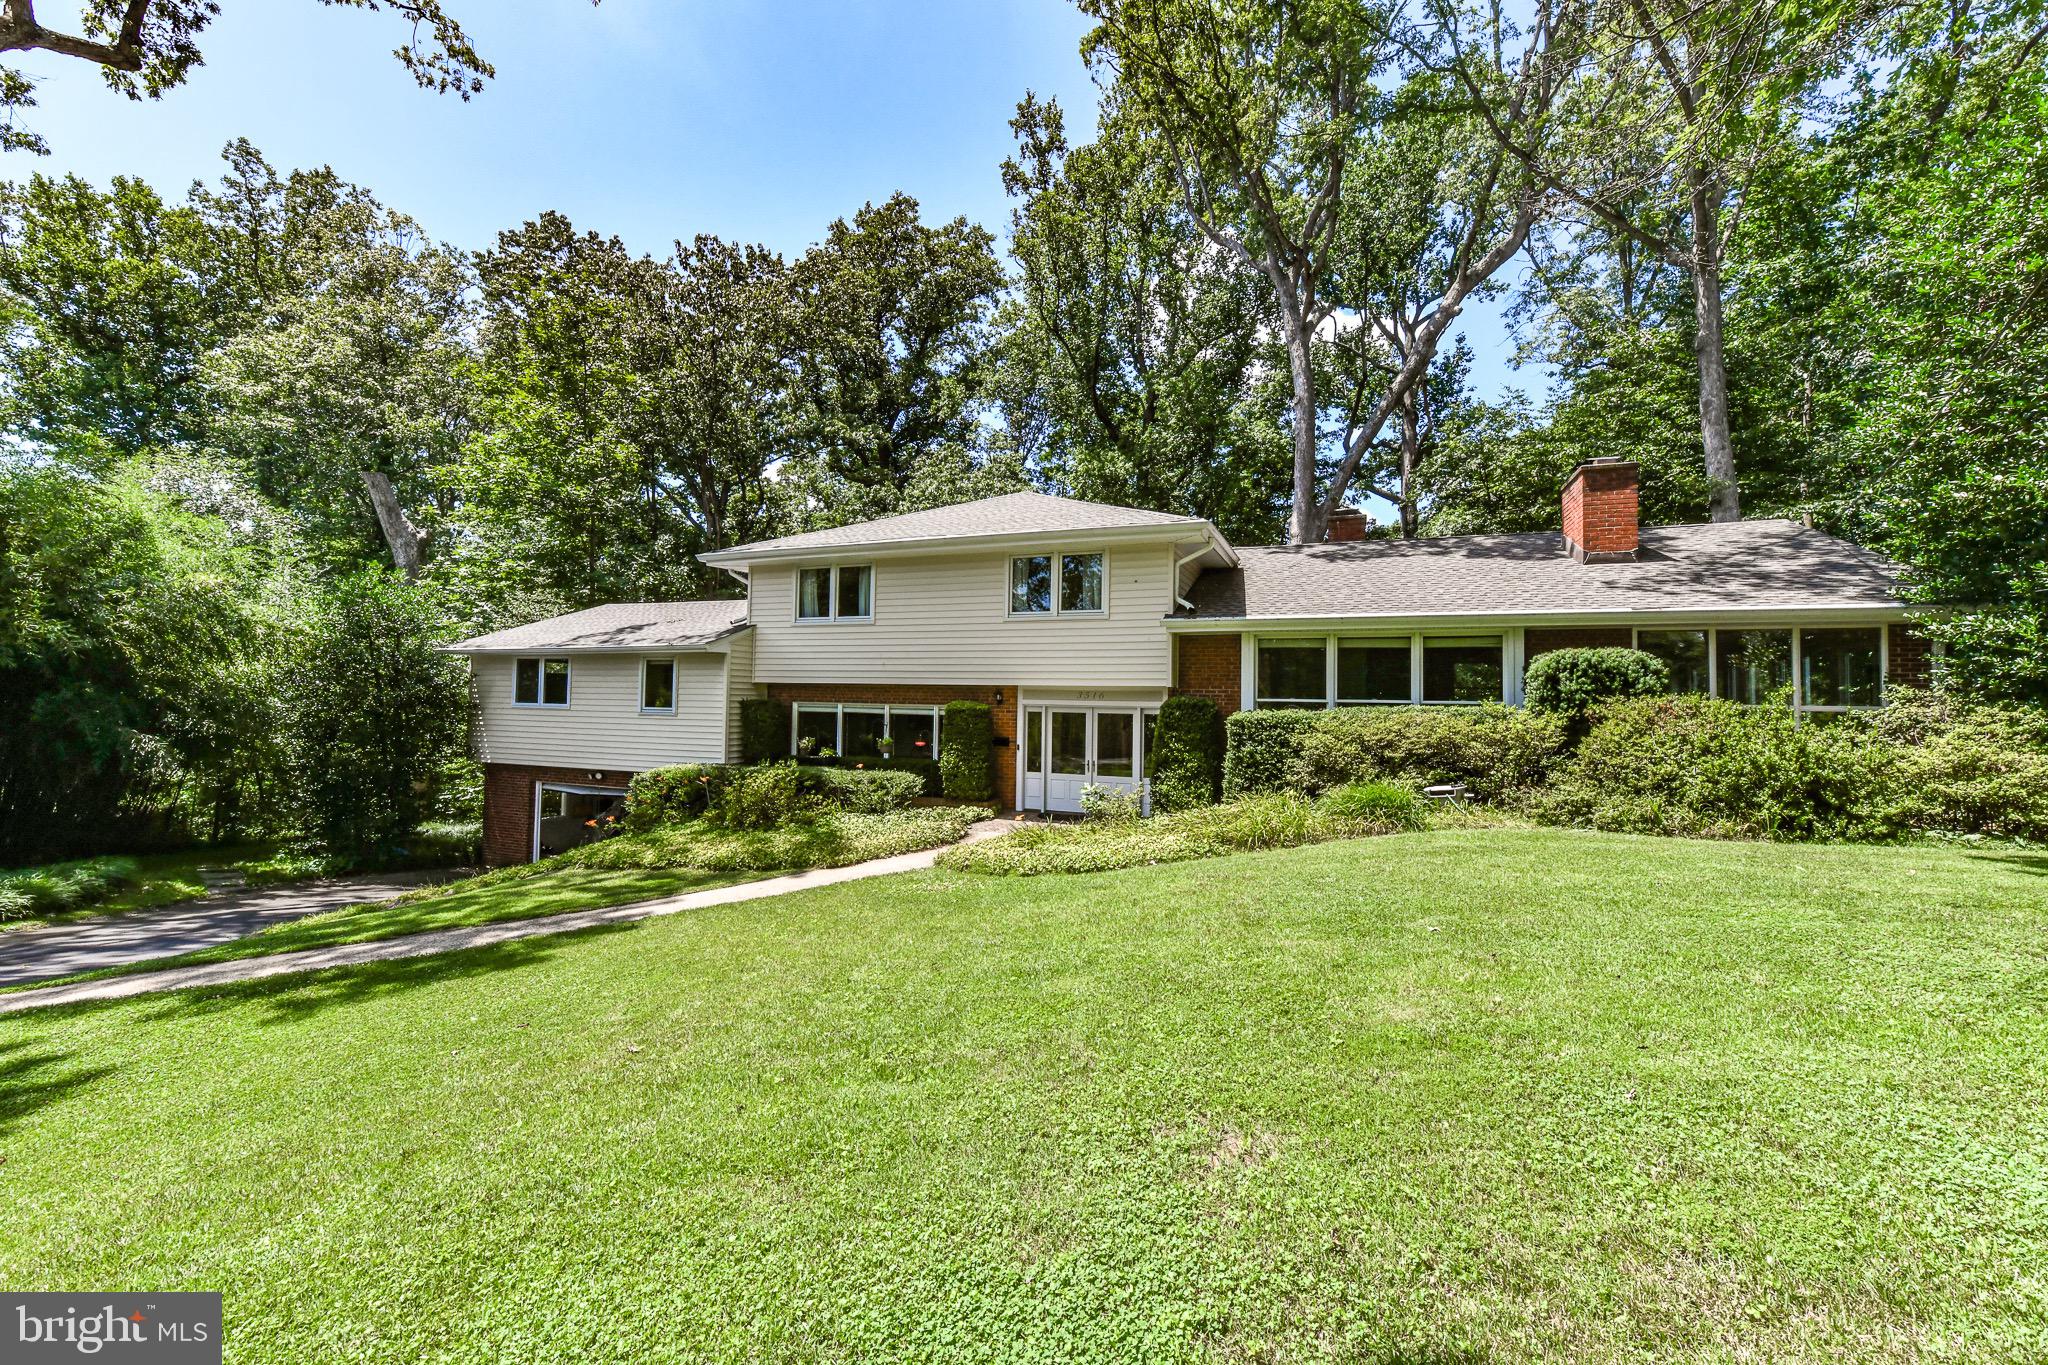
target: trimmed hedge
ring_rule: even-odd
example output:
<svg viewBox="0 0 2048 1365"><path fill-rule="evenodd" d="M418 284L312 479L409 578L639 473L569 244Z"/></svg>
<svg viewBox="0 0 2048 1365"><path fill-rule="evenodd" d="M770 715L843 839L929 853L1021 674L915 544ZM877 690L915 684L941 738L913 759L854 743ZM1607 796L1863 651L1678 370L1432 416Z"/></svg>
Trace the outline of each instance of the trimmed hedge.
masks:
<svg viewBox="0 0 2048 1365"><path fill-rule="evenodd" d="M1391 780L1418 786L1444 782L1463 782L1477 799L1492 800L1541 785L1566 752L1566 730L1562 718L1491 703L1469 707L1362 707L1331 710L1239 712L1226 721L1225 799L1275 790L1313 795L1357 782Z"/></svg>
<svg viewBox="0 0 2048 1365"><path fill-rule="evenodd" d="M1580 716L1602 701L1663 695L1669 688L1669 669L1664 660L1633 647L1566 648L1541 654L1529 663L1525 676L1525 701L1532 711Z"/></svg>
<svg viewBox="0 0 2048 1365"><path fill-rule="evenodd" d="M811 766L800 769L806 787L834 805L851 812L877 814L906 807L925 792L925 779L917 773L876 768L844 768Z"/></svg>
<svg viewBox="0 0 2048 1365"><path fill-rule="evenodd" d="M1887 690L1887 705L1868 722L1875 739L1898 748L1893 777L1895 815L1908 827L1922 832L1974 834L2048 842L2048 711L2014 705L1971 705L1949 696L1904 688Z"/></svg>
<svg viewBox="0 0 2048 1365"><path fill-rule="evenodd" d="M1158 713L1148 760L1153 808L1160 812L1181 811L1215 803L1219 794L1222 776L1223 729L1219 710L1212 700L1188 696L1176 696L1166 699Z"/></svg>
<svg viewBox="0 0 2048 1365"><path fill-rule="evenodd" d="M729 770L722 765L684 764L638 772L628 785L624 825L627 831L637 833L665 825L681 823L704 815L716 801Z"/></svg>
<svg viewBox="0 0 2048 1365"><path fill-rule="evenodd" d="M991 707L982 703L962 700L947 703L944 707L939 762L943 795L953 799L980 800L992 797L994 785L993 722Z"/></svg>
<svg viewBox="0 0 2048 1365"><path fill-rule="evenodd" d="M790 713L787 704L768 698L756 697L742 699L739 705L740 748L742 760L749 763L767 762L787 756L789 747Z"/></svg>

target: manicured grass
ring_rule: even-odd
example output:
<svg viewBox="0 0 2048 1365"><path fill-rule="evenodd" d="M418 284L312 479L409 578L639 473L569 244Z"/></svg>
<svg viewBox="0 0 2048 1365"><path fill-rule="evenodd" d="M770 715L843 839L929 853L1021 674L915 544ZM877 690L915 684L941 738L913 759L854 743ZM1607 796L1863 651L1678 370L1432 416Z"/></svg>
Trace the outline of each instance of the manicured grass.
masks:
<svg viewBox="0 0 2048 1365"><path fill-rule="evenodd" d="M0 1019L0 1282L22 1291L84 1284L225 1290L230 1360L1179 1360L1548 1361L2034 1359L2048 1337L2048 858L2034 853L1681 842L1557 830L1420 833L1088 876L995 878L940 871L695 912L618 930L240 987Z"/></svg>

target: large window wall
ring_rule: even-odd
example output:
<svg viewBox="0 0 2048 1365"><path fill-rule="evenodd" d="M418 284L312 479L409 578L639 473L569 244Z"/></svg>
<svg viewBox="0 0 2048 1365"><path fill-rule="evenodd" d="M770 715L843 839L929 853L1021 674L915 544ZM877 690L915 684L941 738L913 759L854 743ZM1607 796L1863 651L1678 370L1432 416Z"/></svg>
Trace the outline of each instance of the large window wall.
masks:
<svg viewBox="0 0 2048 1365"><path fill-rule="evenodd" d="M1506 633L1264 636L1256 641L1254 704L1261 709L1321 709L1334 706L1431 704L1468 705L1509 700L1510 656L1520 643Z"/></svg>
<svg viewBox="0 0 2048 1365"><path fill-rule="evenodd" d="M1885 626L1852 627L1636 629L1636 647L1664 659L1671 671L1673 692L1711 695L1746 704L1761 704L1787 698L1800 712L1825 715L1879 707L1889 660Z"/></svg>
<svg viewBox="0 0 2048 1365"><path fill-rule="evenodd" d="M911 706L851 703L802 703L793 707L792 749L802 757L880 758L885 755L896 758L937 758L940 707L928 705Z"/></svg>

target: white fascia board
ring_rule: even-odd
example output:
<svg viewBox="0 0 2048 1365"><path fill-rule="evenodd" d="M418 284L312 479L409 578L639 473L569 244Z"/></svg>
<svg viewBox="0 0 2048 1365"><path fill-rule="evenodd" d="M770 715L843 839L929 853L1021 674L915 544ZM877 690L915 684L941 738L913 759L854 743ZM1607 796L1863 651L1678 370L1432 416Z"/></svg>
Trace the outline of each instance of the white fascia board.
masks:
<svg viewBox="0 0 2048 1365"><path fill-rule="evenodd" d="M677 643L656 642L625 645L570 645L536 644L474 648L457 645L437 646L435 651L452 655L481 657L500 656L578 656L611 654L629 656L651 655L660 656L705 652L710 653L728 653L733 637L753 628L750 624L742 624L716 636L699 638Z"/></svg>
<svg viewBox="0 0 2048 1365"><path fill-rule="evenodd" d="M699 562L718 568L743 568L758 564L828 563L963 552L985 548L993 551L1054 543L1077 546L1092 543L1123 544L1207 542L1226 567L1238 563L1234 551L1209 522L1192 518L1177 522L1109 528L1061 530L1031 530L993 534L965 534L904 540L786 548L754 552L738 549L698 555Z"/></svg>
<svg viewBox="0 0 2048 1365"><path fill-rule="evenodd" d="M1523 612L1412 614L1359 613L1340 616L1265 616L1230 618L1167 617L1164 624L1170 633L1188 634L1260 631L1342 632L1348 630L1403 631L1474 627L1566 627L1644 625L1676 627L1724 625L1737 620L1760 627L1783 624L1902 622L1934 615L1930 610L1904 606L1777 605L1763 606L1733 606L1710 609L1687 608L1667 610L1624 608L1574 612L1531 611Z"/></svg>

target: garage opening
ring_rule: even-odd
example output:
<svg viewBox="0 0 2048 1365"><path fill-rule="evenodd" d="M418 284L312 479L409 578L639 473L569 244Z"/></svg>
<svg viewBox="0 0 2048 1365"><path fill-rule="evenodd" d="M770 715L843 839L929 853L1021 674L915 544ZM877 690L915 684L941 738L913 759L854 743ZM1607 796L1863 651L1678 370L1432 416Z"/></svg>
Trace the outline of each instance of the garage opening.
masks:
<svg viewBox="0 0 2048 1365"><path fill-rule="evenodd" d="M623 830L625 792L619 789L539 784L536 793L536 813L533 857L535 861L612 835Z"/></svg>

